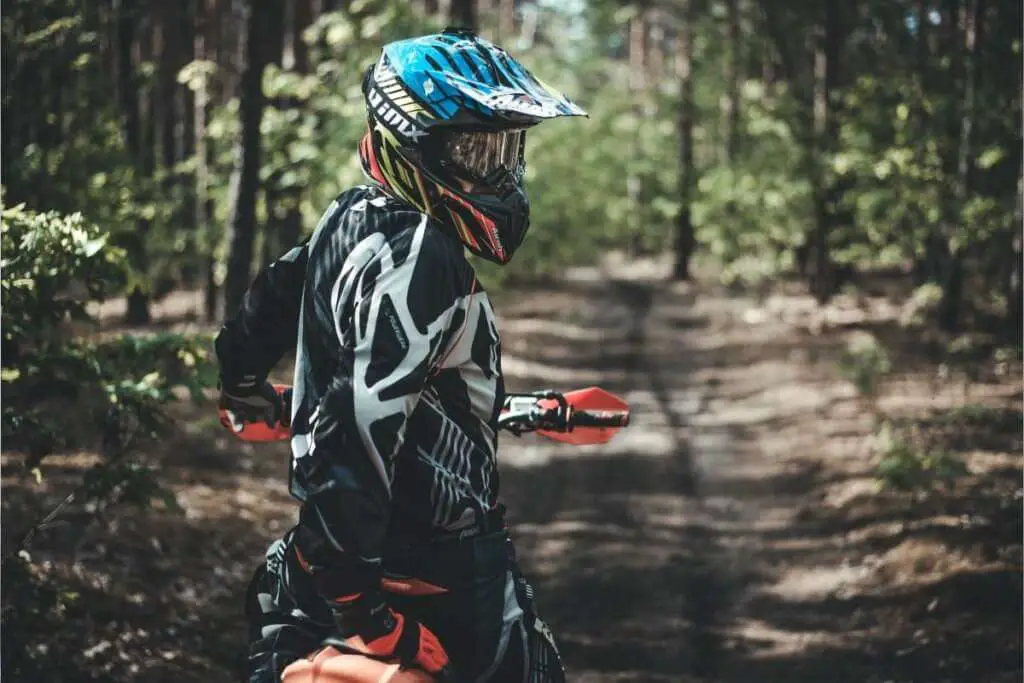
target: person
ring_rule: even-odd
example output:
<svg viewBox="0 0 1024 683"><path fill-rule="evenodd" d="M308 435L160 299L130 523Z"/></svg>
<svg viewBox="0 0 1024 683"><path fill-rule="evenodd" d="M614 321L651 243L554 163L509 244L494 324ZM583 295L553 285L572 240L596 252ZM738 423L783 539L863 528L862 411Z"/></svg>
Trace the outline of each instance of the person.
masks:
<svg viewBox="0 0 1024 683"><path fill-rule="evenodd" d="M533 591L519 569L498 498L497 420L504 398L500 340L492 305L464 252L504 265L512 258L529 228L529 202L524 187L526 129L548 118L587 115L580 107L539 80L504 50L464 29L447 29L441 33L389 43L362 79L369 126L357 149L369 183L344 191L326 210L310 238L258 274L237 313L221 329L214 344L220 366L221 408L250 420L282 418L282 401L265 378L291 348L296 354L292 401L290 491L301 502L296 526L271 545L249 588L246 608L250 624L249 682L276 683L287 664L316 650L326 638L360 637L372 652L436 674L454 671L462 681L560 682L565 677L554 640L534 608Z"/></svg>

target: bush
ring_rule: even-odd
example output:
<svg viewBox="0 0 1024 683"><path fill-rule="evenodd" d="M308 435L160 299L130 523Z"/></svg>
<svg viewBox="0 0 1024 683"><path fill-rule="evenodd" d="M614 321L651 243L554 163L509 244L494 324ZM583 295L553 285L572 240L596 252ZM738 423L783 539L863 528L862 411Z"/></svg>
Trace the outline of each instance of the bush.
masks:
<svg viewBox="0 0 1024 683"><path fill-rule="evenodd" d="M110 455L123 449L130 434L152 434L159 424L158 406L171 398L174 385L186 386L195 396L211 376L205 339L162 334L151 338L122 337L98 342L76 335L72 323L90 323L86 307L124 289L131 279L123 250L108 246L106 234L77 214L38 213L15 207L2 209L2 300L4 404L2 422L5 448L22 452L30 468L59 449L100 447Z"/></svg>
<svg viewBox="0 0 1024 683"><path fill-rule="evenodd" d="M912 490L928 488L938 485L948 485L957 478L968 474L967 466L956 454L943 450L925 450L906 435L898 432L891 424L885 424L878 438L882 457L878 465L877 474L880 480L886 487L901 490Z"/></svg>
<svg viewBox="0 0 1024 683"><path fill-rule="evenodd" d="M39 462L76 450L92 450L103 456L99 464L87 471L78 487L44 521L50 524L72 505L92 505L93 510L124 503L145 507L158 497L174 508L173 495L161 488L146 466L127 457L142 438L156 434L163 424L161 406L173 398L173 389L184 386L197 399L214 374L204 338L162 335L144 338L125 336L103 341L90 340L75 329L90 322L86 305L122 291L133 279L125 264L125 251L109 246L107 235L78 214L38 213L19 207L0 207L2 243L2 380L3 384L2 429L5 450L11 451L25 472L40 478ZM46 654L17 641L54 627L62 618L65 593L36 571L26 550L42 523L10 534L3 562L4 602L3 606L4 674L25 680L40 680L43 669L52 672L57 665L46 659Z"/></svg>
<svg viewBox="0 0 1024 683"><path fill-rule="evenodd" d="M886 350L873 335L866 333L857 333L849 341L841 357L839 367L840 374L854 385L859 393L866 398L873 397L877 391L879 381L891 371L891 361Z"/></svg>

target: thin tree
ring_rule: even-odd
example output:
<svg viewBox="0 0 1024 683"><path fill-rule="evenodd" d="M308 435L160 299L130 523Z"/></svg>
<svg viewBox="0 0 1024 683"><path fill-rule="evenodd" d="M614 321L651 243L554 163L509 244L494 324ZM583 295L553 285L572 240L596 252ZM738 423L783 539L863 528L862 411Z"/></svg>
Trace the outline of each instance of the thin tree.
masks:
<svg viewBox="0 0 1024 683"><path fill-rule="evenodd" d="M959 327L964 274L963 247L955 248L950 245L952 233L958 229L959 220L973 184L974 168L974 138L977 97L978 59L977 55L982 38L987 0L968 0L969 8L965 17L963 55L963 65L964 81L957 152L957 167L954 188L955 211L947 217L943 268L941 274L942 295L939 306L939 322L944 329L952 331Z"/></svg>
<svg viewBox="0 0 1024 683"><path fill-rule="evenodd" d="M254 243L257 194L259 190L260 150L260 128L265 102L262 90L262 78L267 59L265 44L274 25L280 25L282 4L276 0L238 0L242 18L243 61L239 81L239 108L240 134L235 153L235 163L229 187L228 246L228 257L224 296L225 312L228 316L238 308L250 282Z"/></svg>
<svg viewBox="0 0 1024 683"><path fill-rule="evenodd" d="M625 180L628 211L627 224L630 238L629 243L629 253L636 255L642 242L644 223L642 212L642 200L644 179L638 169L643 153L640 143L642 127L639 123L644 116L647 58L647 11L641 5L630 20L628 49L629 65L629 86L632 102L632 116L637 123L629 139L628 148L629 161Z"/></svg>
<svg viewBox="0 0 1024 683"><path fill-rule="evenodd" d="M499 0L498 41L509 41L514 35L516 28L515 22L516 4L516 0Z"/></svg>
<svg viewBox="0 0 1024 683"><path fill-rule="evenodd" d="M117 91L124 122L125 141L129 152L141 175L147 177L144 170L146 153L143 135L140 108L139 85L136 69L139 55L136 24L137 8L135 0L114 0L117 36L116 41ZM129 292L125 320L130 324L143 324L149 321L148 297L140 287L135 287ZM145 238L150 228L150 221L140 218L136 223L136 230L128 241L127 248L135 267L144 270L146 265L144 253Z"/></svg>
<svg viewBox="0 0 1024 683"><path fill-rule="evenodd" d="M262 186L265 207L266 221L261 232L261 252L259 260L260 264L267 264L277 257L282 219L284 211L281 205L282 194L280 188L283 173L281 165L274 165ZM268 65L272 64L282 70L291 65L285 63L285 43L291 41L292 12L285 11L284 21L270 27L265 46L265 58ZM285 97L278 97L267 104L274 109L282 110L288 107Z"/></svg>
<svg viewBox="0 0 1024 683"><path fill-rule="evenodd" d="M819 303L824 303L831 297L833 285L833 266L830 251L829 240L833 225L833 208L825 168L835 147L838 130L832 106L832 91L835 84L842 39L840 33L839 8L833 3L825 3L823 22L818 27L814 53L814 85L812 111L814 146L814 157L811 161L814 211L814 230L810 241L813 264L809 285L812 293Z"/></svg>
<svg viewBox="0 0 1024 683"><path fill-rule="evenodd" d="M210 193L211 181L210 167L212 160L210 147L207 143L207 123L212 99L211 95L212 85L209 78L205 75L199 79L193 100L193 124L196 162L195 183L195 201L194 208L197 233L205 238L198 246L203 260L203 270L205 275L203 309L207 321L216 320L218 287L216 276L216 261L213 236L214 203ZM215 0L198 0L194 36L193 59L202 62L215 57L217 40L216 21L217 5Z"/></svg>
<svg viewBox="0 0 1024 683"><path fill-rule="evenodd" d="M740 0L726 0L726 30L727 58L725 62L725 86L724 109L725 129L724 158L727 165L734 165L737 156L739 143L740 90L741 70L740 10L739 6Z"/></svg>
<svg viewBox="0 0 1024 683"><path fill-rule="evenodd" d="M696 245L692 216L692 205L696 176L693 147L693 129L695 108L692 66L694 50L693 27L696 20L696 0L680 0L681 20L676 43L676 69L678 74L680 98L677 125L680 164L679 191L680 206L677 217L673 277L677 280L688 280L691 276L690 262Z"/></svg>
<svg viewBox="0 0 1024 683"><path fill-rule="evenodd" d="M292 38L293 70L300 74L308 74L310 69L309 48L303 37L304 31L312 24L313 18L310 0L295 0L292 30ZM301 210L302 192L301 187L295 186L287 194L285 198L286 210L282 225L281 242L286 249L299 242L302 232L302 217ZM300 107L301 103L294 101L289 104L294 107Z"/></svg>
<svg viewBox="0 0 1024 683"><path fill-rule="evenodd" d="M450 25L466 28L474 31L478 30L476 0L447 0L448 4L447 20Z"/></svg>

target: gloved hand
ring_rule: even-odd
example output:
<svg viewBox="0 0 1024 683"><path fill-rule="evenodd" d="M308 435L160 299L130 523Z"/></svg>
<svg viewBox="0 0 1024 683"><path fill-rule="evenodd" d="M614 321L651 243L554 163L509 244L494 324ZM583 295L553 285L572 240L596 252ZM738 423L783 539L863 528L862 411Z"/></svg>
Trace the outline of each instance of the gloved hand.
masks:
<svg viewBox="0 0 1024 683"><path fill-rule="evenodd" d="M228 381L222 378L218 406L222 413L223 423L225 411L230 424L223 425L237 432L245 425L263 421L270 429L281 423L287 425L290 419L281 396L276 392L272 384L266 381L261 383L253 380L241 381Z"/></svg>
<svg viewBox="0 0 1024 683"><path fill-rule="evenodd" d="M416 666L433 675L440 676L446 674L449 661L448 656L435 634L419 623L408 619L390 608L379 590L373 590L334 600L332 607L337 627L341 637L345 639L358 636L373 654L397 659L406 667Z"/></svg>

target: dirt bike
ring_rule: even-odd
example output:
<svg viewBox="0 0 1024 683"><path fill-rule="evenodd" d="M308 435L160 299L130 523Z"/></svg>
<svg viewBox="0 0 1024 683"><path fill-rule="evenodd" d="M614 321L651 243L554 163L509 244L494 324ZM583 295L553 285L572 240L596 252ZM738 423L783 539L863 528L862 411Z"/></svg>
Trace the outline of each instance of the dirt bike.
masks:
<svg viewBox="0 0 1024 683"><path fill-rule="evenodd" d="M508 393L498 420L498 427L518 436L528 433L535 433L555 441L576 445L606 444L621 428L629 426L629 405L619 397L594 386L565 393L546 391L523 393ZM383 659L371 653L362 641L357 637L342 641L325 641L323 647L288 666L283 673L281 683L458 683L449 678L439 679L419 669L404 668L396 661ZM267 442L287 440L291 437L290 425L282 420L270 426L266 421L244 422L221 408L220 422L241 439L252 442ZM282 400L285 415L290 415L292 389L285 385L274 385Z"/></svg>

